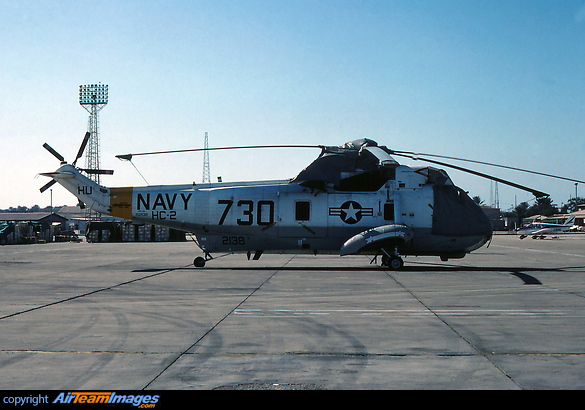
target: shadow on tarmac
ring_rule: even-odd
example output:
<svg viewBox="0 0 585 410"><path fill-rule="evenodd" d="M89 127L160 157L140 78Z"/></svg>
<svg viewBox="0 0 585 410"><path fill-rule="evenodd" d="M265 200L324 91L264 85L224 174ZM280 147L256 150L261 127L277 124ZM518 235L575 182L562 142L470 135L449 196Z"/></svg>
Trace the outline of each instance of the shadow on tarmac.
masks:
<svg viewBox="0 0 585 410"><path fill-rule="evenodd" d="M384 271L389 273L396 272L496 272L508 273L522 280L525 285L542 285L541 281L527 272L535 273L542 272L564 272L565 269L585 268L585 266L550 268L528 267L479 267L452 265L439 265L431 263L419 262L410 262L416 265L406 265L399 271L394 271L375 265L364 267L348 267L298 266L233 266L229 267L223 266L215 266L195 267L191 266L166 268L155 268L134 270L133 272L153 272L164 271L185 270L202 271L200 272L225 270L238 271L338 271L344 272L359 271L366 271L377 272Z"/></svg>

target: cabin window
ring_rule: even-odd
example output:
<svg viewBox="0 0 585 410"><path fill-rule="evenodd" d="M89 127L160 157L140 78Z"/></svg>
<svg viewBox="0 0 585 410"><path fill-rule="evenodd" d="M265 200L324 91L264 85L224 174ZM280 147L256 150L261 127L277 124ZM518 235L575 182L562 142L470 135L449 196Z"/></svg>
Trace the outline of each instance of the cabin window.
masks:
<svg viewBox="0 0 585 410"><path fill-rule="evenodd" d="M384 220L394 220L394 203L385 203L384 206Z"/></svg>
<svg viewBox="0 0 585 410"><path fill-rule="evenodd" d="M310 219L310 201L297 201L295 204L295 220L300 221L309 221Z"/></svg>

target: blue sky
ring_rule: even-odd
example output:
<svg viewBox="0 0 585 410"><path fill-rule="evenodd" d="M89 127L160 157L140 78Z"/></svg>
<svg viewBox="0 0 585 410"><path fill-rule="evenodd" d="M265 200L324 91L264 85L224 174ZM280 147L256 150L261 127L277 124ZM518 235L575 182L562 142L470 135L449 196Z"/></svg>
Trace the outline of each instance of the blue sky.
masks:
<svg viewBox="0 0 585 410"><path fill-rule="evenodd" d="M270 144L319 144L336 145L365 136L394 149L449 155L505 164L585 180L585 0L482 1L478 0L419 0L349 1L341 0L85 1L0 0L0 146L0 208L50 204L50 194L37 191L48 180L36 174L54 170L59 164L41 145L46 141L71 161L87 128L87 113L78 103L78 86L93 83L109 84L109 102L100 115L102 167L115 169L115 175L101 180L108 186L144 185L144 181L130 164L115 159L115 154L202 147L205 132L209 132L210 146ZM318 149L223 152L210 153L212 179L222 175L224 181L293 177L319 154ZM188 183L202 180L201 154L176 154L165 156L135 158L134 163L150 184ZM573 183L479 166L475 169L551 193L554 203L564 202L576 191ZM490 181L448 170L456 184L489 202L492 196ZM500 204L503 209L532 198L529 193L499 185ZM76 204L76 199L56 184L53 188L53 204ZM585 186L579 185L579 196L585 196Z"/></svg>

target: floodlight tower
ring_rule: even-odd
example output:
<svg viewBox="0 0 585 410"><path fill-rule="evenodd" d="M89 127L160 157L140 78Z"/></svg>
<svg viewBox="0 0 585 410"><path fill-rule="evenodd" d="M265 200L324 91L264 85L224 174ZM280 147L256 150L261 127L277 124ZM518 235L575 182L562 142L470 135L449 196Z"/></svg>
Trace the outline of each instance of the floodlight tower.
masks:
<svg viewBox="0 0 585 410"><path fill-rule="evenodd" d="M98 115L108 102L108 85L99 84L79 85L79 104L89 112L88 129L91 135L86 148L86 168L94 170L100 169L100 152L99 129L99 119ZM99 174L89 174L88 177L99 184L100 180Z"/></svg>

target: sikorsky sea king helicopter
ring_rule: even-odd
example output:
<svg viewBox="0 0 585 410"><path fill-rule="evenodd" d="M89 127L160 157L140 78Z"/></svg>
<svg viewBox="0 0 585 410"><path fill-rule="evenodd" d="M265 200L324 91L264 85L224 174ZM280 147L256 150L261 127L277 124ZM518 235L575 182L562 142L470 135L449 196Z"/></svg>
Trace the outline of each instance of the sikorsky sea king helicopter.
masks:
<svg viewBox="0 0 585 410"><path fill-rule="evenodd" d="M217 252L241 252L258 260L263 253L302 253L351 255L364 254L373 256L372 262L380 256L382 267L393 269L403 268L402 255L435 255L446 261L452 258L461 258L490 241L492 234L492 223L462 189L456 186L444 170L430 166L413 167L399 164L392 156L402 156L468 172L528 191L542 198L546 193L468 169L421 157L434 155L391 150L368 139L361 139L338 146L277 146L286 148L301 147L321 148L321 152L317 159L295 177L288 180L108 188L93 181L83 173L112 173L112 171L79 169L74 165L82 155L89 137L87 132L73 164L68 164L61 155L47 144L42 145L62 162L57 171L40 174L53 179L41 189L42 193L57 181L85 204L97 212L137 223L154 224L194 233L204 256L194 258L194 266L201 267ZM120 159L131 160L132 156L204 150L185 150L119 155ZM270 146L205 148L209 150L245 148L266 148Z"/></svg>

